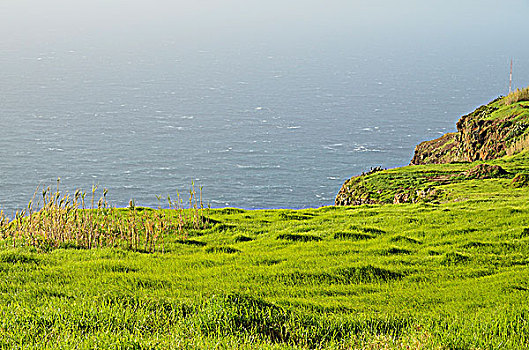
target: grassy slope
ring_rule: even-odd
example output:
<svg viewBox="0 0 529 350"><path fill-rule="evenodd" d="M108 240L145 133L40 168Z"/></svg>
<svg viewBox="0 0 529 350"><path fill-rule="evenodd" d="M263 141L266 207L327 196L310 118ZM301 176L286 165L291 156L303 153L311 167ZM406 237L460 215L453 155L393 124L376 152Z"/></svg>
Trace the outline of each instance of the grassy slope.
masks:
<svg viewBox="0 0 529 350"><path fill-rule="evenodd" d="M518 116L513 119L516 121L529 121L529 101L522 101L516 102L512 104L507 105L503 99L498 99L488 105L491 107L497 109L488 116L485 120L491 120L511 118L513 116Z"/></svg>
<svg viewBox="0 0 529 350"><path fill-rule="evenodd" d="M59 249L41 255L25 248L15 250L5 247L0 252L0 347L98 348L264 348L362 348L406 347L477 349L500 348L525 349L529 343L529 195L526 188L512 188L510 178L460 181L440 186L446 195L437 203L335 207L301 210L267 210L245 211L234 209L213 210L210 216L221 222L209 230L192 231L186 240L170 236L166 254L147 254L118 249L75 250ZM414 178L417 172L461 172L472 165L466 164L407 167L386 171L393 178ZM529 154L493 161L511 172L526 172L529 165Z"/></svg>
<svg viewBox="0 0 529 350"><path fill-rule="evenodd" d="M436 189L435 193L418 200L438 203L451 199L452 188L457 190L454 195L458 196L457 183L468 183L464 173L479 164L499 165L510 174L501 176L507 179L512 179L517 173L529 173L529 152L523 152L515 155L495 160L465 163L436 164L407 166L405 167L385 170L357 178L352 178L347 186L356 190L356 196L365 196L377 203L393 203L396 193L410 193L415 199L417 191L424 191L432 188ZM479 189L487 194L487 186Z"/></svg>

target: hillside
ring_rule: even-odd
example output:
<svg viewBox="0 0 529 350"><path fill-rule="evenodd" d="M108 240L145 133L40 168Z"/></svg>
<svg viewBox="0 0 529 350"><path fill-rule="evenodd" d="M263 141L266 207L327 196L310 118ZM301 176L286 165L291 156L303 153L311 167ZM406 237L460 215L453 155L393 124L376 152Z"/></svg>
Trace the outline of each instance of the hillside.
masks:
<svg viewBox="0 0 529 350"><path fill-rule="evenodd" d="M513 178L518 174L528 171L523 155L517 158L511 158L529 148L529 88L520 91L520 100L512 98L515 93L506 97L500 97L486 105L480 107L473 112L460 118L457 124L457 132L446 134L437 139L423 142L416 147L411 166L382 171L378 168L358 176L353 177L345 182L336 197L335 205L381 204L425 201L427 202L449 200L449 193L446 189L448 185L476 178Z"/></svg>

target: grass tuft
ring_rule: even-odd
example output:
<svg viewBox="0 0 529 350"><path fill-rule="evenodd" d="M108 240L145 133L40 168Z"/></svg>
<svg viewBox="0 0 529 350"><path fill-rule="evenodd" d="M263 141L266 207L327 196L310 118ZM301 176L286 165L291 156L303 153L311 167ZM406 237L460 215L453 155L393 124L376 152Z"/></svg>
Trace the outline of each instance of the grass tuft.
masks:
<svg viewBox="0 0 529 350"><path fill-rule="evenodd" d="M204 250L208 253L223 253L232 254L241 252L242 251L238 249L233 247L227 246L217 246L215 247L209 247Z"/></svg>
<svg viewBox="0 0 529 350"><path fill-rule="evenodd" d="M359 283L382 282L387 282L400 279L405 276L401 273L397 272L387 269L383 268L375 267L371 265L366 266L345 268L339 270L338 274L344 278L347 283Z"/></svg>
<svg viewBox="0 0 529 350"><path fill-rule="evenodd" d="M470 257L466 255L456 252L451 252L445 254L441 262L441 264L446 265L455 265L465 263L469 261Z"/></svg>
<svg viewBox="0 0 529 350"><path fill-rule="evenodd" d="M340 231L335 233L334 236L335 239L339 239L360 240L365 240L374 238L377 237L371 234L355 232Z"/></svg>
<svg viewBox="0 0 529 350"><path fill-rule="evenodd" d="M244 242L253 241L253 238L252 238L248 236L243 235L239 235L234 238L235 243L236 242Z"/></svg>
<svg viewBox="0 0 529 350"><path fill-rule="evenodd" d="M279 239L293 241L305 242L316 241L321 241L322 239L321 237L313 235L305 234L281 234L276 238Z"/></svg>
<svg viewBox="0 0 529 350"><path fill-rule="evenodd" d="M376 234L383 234L387 232L383 230L378 228L370 227L366 227L354 225L353 224L350 228L351 230L355 230L367 233Z"/></svg>
<svg viewBox="0 0 529 350"><path fill-rule="evenodd" d="M414 253L410 250L396 247L389 247L391 248L384 249L381 251L381 255L396 255L403 254L408 255Z"/></svg>
<svg viewBox="0 0 529 350"><path fill-rule="evenodd" d="M511 183L511 184L513 187L518 188L528 187L529 185L529 174L526 173L516 174Z"/></svg>
<svg viewBox="0 0 529 350"><path fill-rule="evenodd" d="M408 236L398 235L393 237L389 240L392 242L401 242L415 244L422 244L422 242L421 241L414 238Z"/></svg>
<svg viewBox="0 0 529 350"><path fill-rule="evenodd" d="M202 241L199 241L191 239L178 239L174 241L174 242L179 244L197 246L202 247L206 245L207 245L207 243Z"/></svg>
<svg viewBox="0 0 529 350"><path fill-rule="evenodd" d="M17 263L26 264L39 264L41 260L36 257L32 254L29 254L25 252L14 250L10 250L0 253L0 262L14 264L19 264Z"/></svg>
<svg viewBox="0 0 529 350"><path fill-rule="evenodd" d="M309 220L315 217L316 215L317 214L310 213L306 213L302 214L289 212L280 212L280 217L285 220L293 220L298 221Z"/></svg>

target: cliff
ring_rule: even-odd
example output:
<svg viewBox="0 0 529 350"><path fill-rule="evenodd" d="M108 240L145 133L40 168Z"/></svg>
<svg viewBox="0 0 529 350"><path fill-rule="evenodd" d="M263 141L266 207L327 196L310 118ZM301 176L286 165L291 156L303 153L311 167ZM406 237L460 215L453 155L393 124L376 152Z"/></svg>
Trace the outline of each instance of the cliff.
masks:
<svg viewBox="0 0 529 350"><path fill-rule="evenodd" d="M415 165L426 164L441 164L464 161L469 162L495 159L507 155L511 155L529 146L528 136L529 132L529 103L525 101L518 101L511 104L507 104L507 97L500 97L486 105L479 107L475 111L460 118L456 125L458 132L446 134L437 139L423 142L417 146L411 164Z"/></svg>
<svg viewBox="0 0 529 350"><path fill-rule="evenodd" d="M411 166L388 170L383 170L378 167L368 172L351 178L345 181L335 199L335 205L350 205L425 202L433 202L442 200L449 196L445 185L476 179L510 178L518 174L504 170L500 165L483 164L483 161L493 162L503 157L514 155L529 149L529 87L505 97L500 97L491 102L460 118L456 125L458 132L448 133L434 140L423 142L416 146ZM526 182L516 181L518 185Z"/></svg>

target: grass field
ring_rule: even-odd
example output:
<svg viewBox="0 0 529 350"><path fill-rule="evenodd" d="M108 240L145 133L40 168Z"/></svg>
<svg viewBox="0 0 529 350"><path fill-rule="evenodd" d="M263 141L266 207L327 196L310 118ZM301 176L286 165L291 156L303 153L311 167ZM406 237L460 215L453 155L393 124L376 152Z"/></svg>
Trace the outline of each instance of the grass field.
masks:
<svg viewBox="0 0 529 350"><path fill-rule="evenodd" d="M299 210L245 210L230 208L205 211L209 224L165 233L164 251L150 252L125 246L88 249L74 245L44 251L20 240L14 249L8 237L0 243L0 348L71 348L134 349L253 348L407 349L528 349L529 344L529 194L526 187L516 187L511 184L514 173L524 173L529 165L528 154L492 161L507 169L512 176L485 180L471 179L438 184L444 195L434 201L413 204L334 207ZM457 164L409 167L376 173L415 178L412 172L460 172L474 164ZM127 216L130 209L119 209L117 215ZM166 218L175 211L164 210Z"/></svg>

